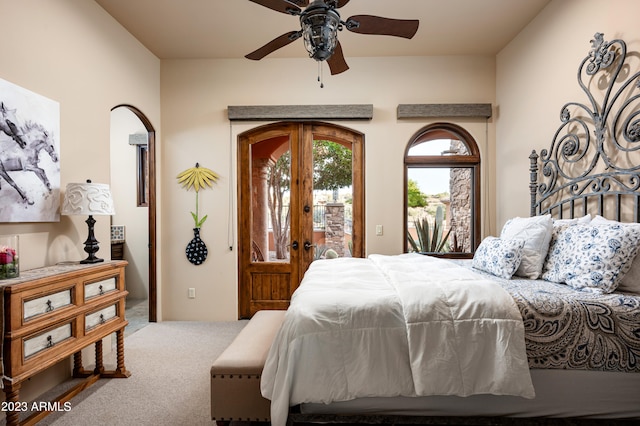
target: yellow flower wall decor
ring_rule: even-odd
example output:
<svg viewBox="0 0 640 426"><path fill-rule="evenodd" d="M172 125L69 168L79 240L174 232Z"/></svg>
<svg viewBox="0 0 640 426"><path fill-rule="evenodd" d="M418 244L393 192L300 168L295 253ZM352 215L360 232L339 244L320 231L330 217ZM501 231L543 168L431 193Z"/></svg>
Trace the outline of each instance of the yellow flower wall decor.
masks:
<svg viewBox="0 0 640 426"><path fill-rule="evenodd" d="M177 175L178 183L187 191L193 188L196 193L196 211L191 213L195 223L195 228L200 228L209 215L205 215L202 219L199 219L198 202L199 189L212 188L214 183L219 179L219 176L213 171L196 163L195 166L185 170Z"/></svg>
<svg viewBox="0 0 640 426"><path fill-rule="evenodd" d="M194 230L194 237L187 246L185 250L187 259L192 263L196 265L203 263L207 256L208 252L207 247L200 237L200 228L207 218L208 214L201 218L199 216L199 191L208 187L212 188L214 183L218 180L219 176L215 172L196 163L194 167L185 170L177 175L178 183L187 191L193 188L196 193L196 205L195 212L191 212L195 225Z"/></svg>

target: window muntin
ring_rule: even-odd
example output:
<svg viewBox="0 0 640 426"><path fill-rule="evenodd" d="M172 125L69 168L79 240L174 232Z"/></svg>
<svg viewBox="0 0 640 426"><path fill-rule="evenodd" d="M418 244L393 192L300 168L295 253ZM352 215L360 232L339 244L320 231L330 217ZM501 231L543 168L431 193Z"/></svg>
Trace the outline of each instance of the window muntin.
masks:
<svg viewBox="0 0 640 426"><path fill-rule="evenodd" d="M434 140L419 141L411 145L408 150L407 155L412 157L417 156L434 156L457 155L468 155L469 153L467 147L462 143L455 144L455 148L451 148L455 143L460 141L449 139L432 139Z"/></svg>

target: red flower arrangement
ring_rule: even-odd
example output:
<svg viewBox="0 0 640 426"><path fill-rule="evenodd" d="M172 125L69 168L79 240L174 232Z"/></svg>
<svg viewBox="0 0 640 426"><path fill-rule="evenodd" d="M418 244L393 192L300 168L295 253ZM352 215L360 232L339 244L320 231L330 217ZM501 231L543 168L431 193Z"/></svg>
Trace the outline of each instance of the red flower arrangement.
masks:
<svg viewBox="0 0 640 426"><path fill-rule="evenodd" d="M15 249L7 246L0 246L0 279L14 278L19 276L18 257Z"/></svg>

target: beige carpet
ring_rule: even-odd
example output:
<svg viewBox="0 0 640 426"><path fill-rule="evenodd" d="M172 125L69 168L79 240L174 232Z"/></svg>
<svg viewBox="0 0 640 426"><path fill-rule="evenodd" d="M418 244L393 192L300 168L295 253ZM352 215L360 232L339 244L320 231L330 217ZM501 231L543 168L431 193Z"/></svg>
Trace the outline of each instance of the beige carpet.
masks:
<svg viewBox="0 0 640 426"><path fill-rule="evenodd" d="M103 379L71 400L70 412L51 414L37 425L73 426L92 425L152 425L156 426L165 425L215 425L210 418L210 387L209 370L216 357L226 348L241 329L246 325L246 321L232 322L169 322L153 323L125 338L125 365L132 375L126 379ZM110 370L115 364L115 352L105 359L105 367Z"/></svg>

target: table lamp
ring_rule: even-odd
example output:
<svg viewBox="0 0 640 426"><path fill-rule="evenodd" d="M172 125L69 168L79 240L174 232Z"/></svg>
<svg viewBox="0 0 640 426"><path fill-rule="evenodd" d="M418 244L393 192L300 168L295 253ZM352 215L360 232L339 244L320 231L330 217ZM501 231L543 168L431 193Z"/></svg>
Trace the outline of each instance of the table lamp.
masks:
<svg viewBox="0 0 640 426"><path fill-rule="evenodd" d="M89 179L84 183L70 183L66 186L66 190L61 212L62 215L88 215L86 222L88 226L88 237L85 243L84 251L88 253L88 257L80 262L82 264L89 264L101 262L105 260L94 256L99 249L99 245L94 234L94 228L95 220L92 215L111 215L115 214L112 197L110 192L109 185L105 184L93 183Z"/></svg>

